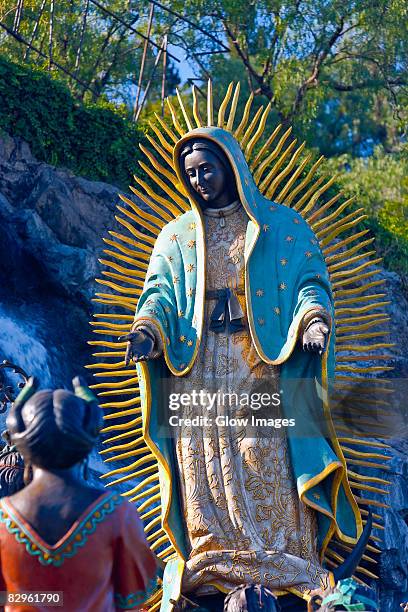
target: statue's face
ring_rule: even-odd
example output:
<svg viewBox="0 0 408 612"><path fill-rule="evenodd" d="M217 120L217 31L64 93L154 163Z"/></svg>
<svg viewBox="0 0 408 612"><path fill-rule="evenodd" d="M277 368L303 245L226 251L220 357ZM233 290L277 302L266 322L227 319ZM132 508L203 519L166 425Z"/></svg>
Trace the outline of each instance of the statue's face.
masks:
<svg viewBox="0 0 408 612"><path fill-rule="evenodd" d="M184 158L185 171L191 186L206 202L220 205L224 205L228 204L228 193L226 187L226 179L224 167L219 160L211 151L203 149L204 150L195 150Z"/></svg>

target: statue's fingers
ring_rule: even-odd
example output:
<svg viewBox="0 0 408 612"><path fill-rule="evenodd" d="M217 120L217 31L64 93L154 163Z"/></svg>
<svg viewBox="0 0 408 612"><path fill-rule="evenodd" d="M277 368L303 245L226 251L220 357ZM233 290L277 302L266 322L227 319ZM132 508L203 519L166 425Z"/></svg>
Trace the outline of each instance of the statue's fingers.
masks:
<svg viewBox="0 0 408 612"><path fill-rule="evenodd" d="M126 341L130 341L133 339L134 335L134 333L132 332L129 333L125 335L121 336L118 337L118 341L122 342Z"/></svg>
<svg viewBox="0 0 408 612"><path fill-rule="evenodd" d="M132 347L130 342L128 342L125 354L125 365L128 366L132 357Z"/></svg>

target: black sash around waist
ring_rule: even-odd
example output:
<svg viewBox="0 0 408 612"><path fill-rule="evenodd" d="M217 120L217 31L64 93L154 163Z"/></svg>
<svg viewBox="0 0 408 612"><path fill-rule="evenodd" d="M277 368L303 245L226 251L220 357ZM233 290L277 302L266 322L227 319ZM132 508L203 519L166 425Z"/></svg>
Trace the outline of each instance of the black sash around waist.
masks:
<svg viewBox="0 0 408 612"><path fill-rule="evenodd" d="M207 290L205 295L208 300L218 300L212 312L209 329L215 333L221 333L227 331L230 333L235 333L245 329L245 318L236 294L243 294L244 292L238 289L223 288L214 290Z"/></svg>

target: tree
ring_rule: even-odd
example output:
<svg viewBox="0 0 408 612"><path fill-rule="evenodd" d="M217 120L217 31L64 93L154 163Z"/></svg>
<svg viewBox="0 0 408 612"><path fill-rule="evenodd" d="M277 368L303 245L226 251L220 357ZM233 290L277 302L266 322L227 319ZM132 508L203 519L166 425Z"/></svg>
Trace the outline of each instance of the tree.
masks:
<svg viewBox="0 0 408 612"><path fill-rule="evenodd" d="M398 146L407 107L408 8L403 0L278 0L260 0L245 2L238 0L174 0L163 0L160 10L170 9L169 19L179 12L186 18L183 31L177 32L178 44L183 47L203 78L209 74L225 88L225 77L229 74L245 75L249 90L271 102L278 119L286 123L293 123L312 145L322 146L329 155L345 152L365 154L377 143L382 143L387 150ZM192 21L202 29L193 28Z"/></svg>
<svg viewBox="0 0 408 612"><path fill-rule="evenodd" d="M28 0L20 1L0 0L0 20L10 31L0 31L0 39L3 55L12 60L27 63L38 68L57 72L59 80L66 80L75 96L95 101L102 95L117 102L126 102L131 109L138 79L147 21L147 2L132 3L127 0L96 1L92 0ZM159 24L153 26L152 42L148 47L145 75L148 79L165 31ZM179 81L171 60L167 65L167 77L168 91L172 92ZM159 70L151 90L157 95L161 88L161 75ZM45 56L40 55L25 43L31 44ZM20 19L15 21L20 6Z"/></svg>

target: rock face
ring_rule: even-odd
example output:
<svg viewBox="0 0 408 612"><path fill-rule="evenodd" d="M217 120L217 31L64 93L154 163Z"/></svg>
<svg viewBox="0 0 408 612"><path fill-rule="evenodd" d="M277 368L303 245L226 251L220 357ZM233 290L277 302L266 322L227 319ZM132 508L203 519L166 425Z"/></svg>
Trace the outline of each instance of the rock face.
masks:
<svg viewBox="0 0 408 612"><path fill-rule="evenodd" d="M92 310L91 297L95 289L94 280L99 268L98 255L103 246L102 237L115 226L114 211L118 199L116 187L76 177L68 171L60 170L34 160L26 144L18 139L2 138L0 142L0 214L2 237L0 242L1 310L0 350L5 357L16 361L29 372L39 376L43 384L64 385L76 373L83 372L83 365L88 361L86 340L89 336L87 325Z"/></svg>
<svg viewBox="0 0 408 612"><path fill-rule="evenodd" d="M33 158L27 144L17 139L0 137L0 217L2 234L0 244L0 358L15 361L29 373L38 376L42 386L64 386L69 388L72 377L79 373L93 381L83 366L91 360L86 342L90 337L89 321L93 310L91 299L97 287L94 280L100 269L98 259L104 246L102 239L109 230L120 230L114 216L118 200L117 187L76 177L70 172L41 163ZM374 532L384 539L380 567L380 612L396 612L400 602L408 599L408 444L406 427L390 444L392 459L387 477L392 481L389 503L392 509L373 509L385 516L385 532ZM407 395L408 363L408 298L401 279L397 274L384 271L390 297L391 341L395 342L395 372L403 401ZM92 464L94 470L104 471L103 463L95 457Z"/></svg>

